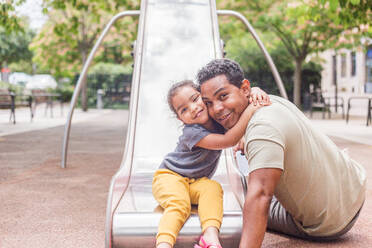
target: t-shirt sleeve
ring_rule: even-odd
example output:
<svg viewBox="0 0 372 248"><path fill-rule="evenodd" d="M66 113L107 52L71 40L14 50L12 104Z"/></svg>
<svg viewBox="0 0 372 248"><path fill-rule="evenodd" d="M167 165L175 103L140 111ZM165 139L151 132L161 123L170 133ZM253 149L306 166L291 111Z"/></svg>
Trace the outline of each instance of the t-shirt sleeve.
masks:
<svg viewBox="0 0 372 248"><path fill-rule="evenodd" d="M257 169L266 168L276 168L284 170L284 157L285 141L283 136L280 131L269 123L265 122L257 122L248 126L245 136L245 154L247 158L249 166L249 173Z"/></svg>
<svg viewBox="0 0 372 248"><path fill-rule="evenodd" d="M183 131L183 141L186 146L191 150L192 150L195 145L202 139L208 135L212 133L200 125L191 125L189 126L185 126L184 130Z"/></svg>

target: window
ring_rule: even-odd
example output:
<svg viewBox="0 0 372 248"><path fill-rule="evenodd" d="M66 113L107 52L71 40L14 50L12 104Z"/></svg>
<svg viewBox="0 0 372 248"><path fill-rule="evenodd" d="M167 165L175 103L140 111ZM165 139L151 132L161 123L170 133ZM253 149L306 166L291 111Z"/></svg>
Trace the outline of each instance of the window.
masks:
<svg viewBox="0 0 372 248"><path fill-rule="evenodd" d="M342 54L341 55L341 77L345 77L346 75L346 54L344 53Z"/></svg>
<svg viewBox="0 0 372 248"><path fill-rule="evenodd" d="M365 86L365 93L372 93L372 47L370 47L367 52L366 57L367 80Z"/></svg>
<svg viewBox="0 0 372 248"><path fill-rule="evenodd" d="M333 80L333 85L337 85L337 59L336 55L333 55L332 58L332 64Z"/></svg>
<svg viewBox="0 0 372 248"><path fill-rule="evenodd" d="M355 52L351 52L351 76L355 76L356 74L356 54Z"/></svg>

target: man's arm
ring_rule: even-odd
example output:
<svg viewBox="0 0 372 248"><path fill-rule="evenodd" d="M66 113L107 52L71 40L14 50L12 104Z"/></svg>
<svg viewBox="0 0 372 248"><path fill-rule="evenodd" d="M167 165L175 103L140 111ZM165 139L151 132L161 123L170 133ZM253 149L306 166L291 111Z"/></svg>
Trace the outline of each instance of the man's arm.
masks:
<svg viewBox="0 0 372 248"><path fill-rule="evenodd" d="M240 248L257 248L261 247L267 225L269 208L273 194L282 174L282 170L275 168L261 168L263 169L258 169L250 173L248 184L248 190L245 201L243 211L243 226L240 244Z"/></svg>

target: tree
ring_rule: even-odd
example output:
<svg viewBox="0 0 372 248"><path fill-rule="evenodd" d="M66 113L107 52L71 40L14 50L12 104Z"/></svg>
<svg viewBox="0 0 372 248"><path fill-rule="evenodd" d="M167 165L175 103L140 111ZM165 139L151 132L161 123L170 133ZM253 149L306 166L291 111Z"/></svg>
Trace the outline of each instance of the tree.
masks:
<svg viewBox="0 0 372 248"><path fill-rule="evenodd" d="M323 5L329 4L332 12L338 12L335 21L340 23L346 26L353 27L364 25L369 23L370 25L372 18L372 0L322 0L319 2Z"/></svg>
<svg viewBox="0 0 372 248"><path fill-rule="evenodd" d="M45 10L49 17L49 20L33 43L32 48L35 52L35 60L41 67L48 68L55 74L59 76L72 76L80 71L87 59L89 53L101 32L113 15L124 9L139 7L137 2L133 1L79 0L44 0ZM108 43L113 43L122 48L122 53L126 52L128 58L130 53L130 44L129 40L134 39L136 23L132 21L125 20L114 26L115 31L105 38ZM87 110L87 102L86 87L82 88L82 102L83 110ZM99 52L100 54L106 49L102 48ZM127 42L122 41L127 39Z"/></svg>
<svg viewBox="0 0 372 248"><path fill-rule="evenodd" d="M10 54L17 53L9 42L10 39L14 39L14 35L11 33L24 31L20 23L20 19L16 15L15 10L15 6L20 4L25 0L8 0L0 2L0 69L7 65L8 62L11 58ZM2 79L7 81L7 73L2 73Z"/></svg>
<svg viewBox="0 0 372 248"><path fill-rule="evenodd" d="M346 40L352 41L352 36L362 33L358 27L355 32L350 30L347 33L344 26L336 22L340 9L334 11L325 0L304 0L300 1L280 0L256 0L248 1L238 0L233 2L220 1L219 3L222 8L237 10L245 15L255 27L266 32L273 32L281 41L294 61L295 66L294 77L294 90L293 95L294 103L299 107L301 96L301 72L303 64L308 55L328 49L347 45ZM346 27L351 28L352 24Z"/></svg>
<svg viewBox="0 0 372 248"><path fill-rule="evenodd" d="M271 94L280 94L279 90L275 82L269 66L264 57L260 49L252 37L247 33L242 36L230 39L225 48L226 56L238 62L241 66L247 78L253 86L257 86ZM283 82L285 88L290 100L292 100L293 90L293 78L294 66L292 63L292 58L280 40L275 38L275 35L271 33L265 33L263 34L259 34L262 42L265 44L266 48L274 61ZM321 76L321 66L311 62L309 63L305 63L302 70L302 86L301 90L302 94L310 91L310 83L314 87L319 87Z"/></svg>
<svg viewBox="0 0 372 248"><path fill-rule="evenodd" d="M0 2L0 25L7 34L13 31L22 31L23 29L21 25L20 26L20 21L15 12L15 6L20 4L24 2L24 0L8 0L4 2Z"/></svg>
<svg viewBox="0 0 372 248"><path fill-rule="evenodd" d="M31 61L32 57L32 53L28 47L34 35L33 31L27 30L23 32L19 31L14 31L10 32L6 31L4 27L0 27L0 68L6 68L8 64L15 62L24 61Z"/></svg>

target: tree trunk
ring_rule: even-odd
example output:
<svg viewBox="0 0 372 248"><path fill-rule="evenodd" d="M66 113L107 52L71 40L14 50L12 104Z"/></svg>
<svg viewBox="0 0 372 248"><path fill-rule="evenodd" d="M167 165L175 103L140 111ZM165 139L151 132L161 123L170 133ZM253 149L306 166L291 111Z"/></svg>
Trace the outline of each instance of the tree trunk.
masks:
<svg viewBox="0 0 372 248"><path fill-rule="evenodd" d="M88 109L87 102L88 102L87 89L87 78L86 76L82 82L81 95L81 99L82 109L85 113ZM83 66L85 65L87 57L87 52L83 48L82 55Z"/></svg>
<svg viewBox="0 0 372 248"><path fill-rule="evenodd" d="M301 105L301 73L303 60L299 59L296 59L296 62L294 76L294 85L293 96L294 104L298 107L302 106Z"/></svg>

